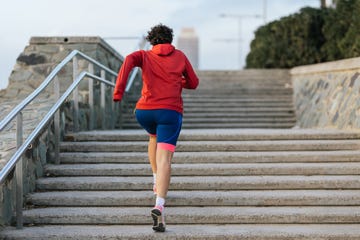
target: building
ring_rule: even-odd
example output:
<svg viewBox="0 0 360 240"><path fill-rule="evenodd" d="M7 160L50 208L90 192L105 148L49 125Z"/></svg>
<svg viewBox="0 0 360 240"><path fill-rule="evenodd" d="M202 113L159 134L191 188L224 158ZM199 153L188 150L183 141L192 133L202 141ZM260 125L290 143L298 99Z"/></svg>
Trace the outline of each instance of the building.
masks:
<svg viewBox="0 0 360 240"><path fill-rule="evenodd" d="M184 52L188 58L192 65L194 69L198 69L199 67L199 40L194 29L192 28L183 28L177 40L177 48Z"/></svg>

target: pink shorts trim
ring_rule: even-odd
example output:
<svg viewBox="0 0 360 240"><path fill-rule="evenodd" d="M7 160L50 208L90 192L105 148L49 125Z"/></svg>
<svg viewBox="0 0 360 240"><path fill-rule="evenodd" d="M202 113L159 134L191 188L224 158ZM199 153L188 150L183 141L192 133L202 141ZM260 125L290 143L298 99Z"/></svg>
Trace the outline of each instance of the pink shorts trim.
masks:
<svg viewBox="0 0 360 240"><path fill-rule="evenodd" d="M149 134L150 137L156 137L158 135L154 134Z"/></svg>
<svg viewBox="0 0 360 240"><path fill-rule="evenodd" d="M162 149L169 150L167 151L175 152L175 148L177 147L171 144L165 143L157 143L157 147L158 147Z"/></svg>

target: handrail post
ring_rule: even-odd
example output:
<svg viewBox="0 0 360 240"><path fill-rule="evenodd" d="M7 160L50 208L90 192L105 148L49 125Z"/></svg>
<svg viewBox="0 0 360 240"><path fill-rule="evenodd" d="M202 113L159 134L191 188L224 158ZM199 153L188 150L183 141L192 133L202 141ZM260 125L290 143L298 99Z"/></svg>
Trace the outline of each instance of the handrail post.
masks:
<svg viewBox="0 0 360 240"><path fill-rule="evenodd" d="M93 130L94 128L94 80L91 78L89 78L88 81L89 95L88 102L90 111L89 114L89 130ZM89 63L88 69L89 73L94 74L94 65L91 63Z"/></svg>
<svg viewBox="0 0 360 240"><path fill-rule="evenodd" d="M16 164L15 170L16 180L16 220L17 224L16 225L17 229L22 229L23 227L23 214L22 210L23 206L23 159L21 156L19 160ZM17 124L16 133L17 149L21 147L23 139L23 119L22 112L19 112L17 116Z"/></svg>
<svg viewBox="0 0 360 240"><path fill-rule="evenodd" d="M105 84L101 82L100 87L100 100L102 119L102 129L106 129L106 120L105 99ZM105 79L105 71L103 70L101 70L101 78Z"/></svg>
<svg viewBox="0 0 360 240"><path fill-rule="evenodd" d="M115 125L117 117L117 112L116 110L117 102L111 101L111 115L110 113L111 117L111 129L114 129L115 127ZM111 80L114 84L116 82L116 78L114 77L112 77Z"/></svg>
<svg viewBox="0 0 360 240"><path fill-rule="evenodd" d="M55 164L60 164L60 160L59 156L60 146L59 148L60 142L60 109L59 109L55 112L54 117L54 152ZM60 97L60 86L58 76L55 76L54 81L54 91L55 103Z"/></svg>
<svg viewBox="0 0 360 240"><path fill-rule="evenodd" d="M74 132L78 132L79 130L79 125L78 121L79 117L79 99L78 88L76 87L73 92L73 96L74 110L73 116ZM75 81L77 77L78 71L78 58L75 56L73 59L73 81Z"/></svg>

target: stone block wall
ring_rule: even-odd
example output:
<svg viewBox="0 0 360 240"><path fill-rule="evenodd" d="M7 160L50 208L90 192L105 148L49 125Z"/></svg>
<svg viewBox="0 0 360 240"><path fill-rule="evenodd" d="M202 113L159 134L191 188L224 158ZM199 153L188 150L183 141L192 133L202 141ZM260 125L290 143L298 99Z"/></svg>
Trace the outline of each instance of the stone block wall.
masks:
<svg viewBox="0 0 360 240"><path fill-rule="evenodd" d="M333 62L310 65L293 68L290 72L293 84L294 92L294 101L297 118L297 126L301 128L334 128L343 129L360 128L360 58L353 58Z"/></svg>
<svg viewBox="0 0 360 240"><path fill-rule="evenodd" d="M123 57L119 54L109 45L99 37L32 37L29 44L19 56L9 79L9 86L0 92L0 121L19 103L37 88L49 74L71 51L76 49L93 58L114 71L117 72L123 61ZM52 162L51 154L53 149L53 129L50 125L48 130L44 132L40 138L31 146L24 157L24 195L34 190L36 178L41 177L43 173L42 166L47 162ZM54 85L50 84L44 93L40 94L30 105L23 110L24 126L24 139L28 136L41 120L55 102L54 95ZM0 185L0 226L10 223L14 213L15 195L15 185L12 173L4 185ZM0 132L0 169L5 165L15 151L16 147L15 134L16 121L12 121L4 131ZM80 128L86 129L89 116L89 109L87 103L88 84L86 82L79 87L80 103ZM62 93L72 83L73 73L71 61L59 74L60 87ZM70 98L62 108L61 118L67 120L65 128L71 130L72 112L72 102ZM79 58L78 73L88 69L88 63ZM94 87L95 100L97 105L95 107L99 108L99 85L97 82ZM112 101L111 95L112 89L107 89L107 102ZM100 75L100 70L95 67L94 71L96 75ZM107 79L115 81L114 77L106 76ZM61 123L65 125L65 120ZM97 122L101 122L100 118Z"/></svg>
<svg viewBox="0 0 360 240"><path fill-rule="evenodd" d="M0 92L0 100L7 99L17 99L22 100L41 84L44 79L53 69L60 62L73 50L78 50L99 61L104 65L116 72L117 72L124 58L119 54L109 45L99 37L32 37L29 44L19 56L12 72L9 78L9 86L4 90ZM66 89L72 80L72 65L70 64L60 73L60 80L62 89ZM86 69L88 65L84 60L80 60L79 65L79 71ZM94 72L98 71L96 68Z"/></svg>
<svg viewBox="0 0 360 240"><path fill-rule="evenodd" d="M23 162L23 190L24 196L28 193L34 191L36 186L36 179L43 176L43 166L47 163L51 163L50 153L53 148L53 142L52 138L53 134L51 128L49 128L28 148L22 158ZM2 185L0 187L0 232L1 230L1 226L11 224L15 224L15 219L14 212L15 214L16 188L16 181L14 181L15 175L14 177L15 171L14 169L10 174L7 181Z"/></svg>

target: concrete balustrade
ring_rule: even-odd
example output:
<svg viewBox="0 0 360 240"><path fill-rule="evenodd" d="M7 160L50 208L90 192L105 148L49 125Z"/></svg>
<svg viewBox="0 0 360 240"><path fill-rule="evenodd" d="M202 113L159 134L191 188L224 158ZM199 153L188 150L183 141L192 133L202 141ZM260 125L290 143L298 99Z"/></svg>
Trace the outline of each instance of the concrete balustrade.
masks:
<svg viewBox="0 0 360 240"><path fill-rule="evenodd" d="M294 68L290 71L294 89L294 102L297 118L297 125L301 128L317 128L360 129L360 58L353 58L333 62L317 64L306 66L302 66Z"/></svg>

